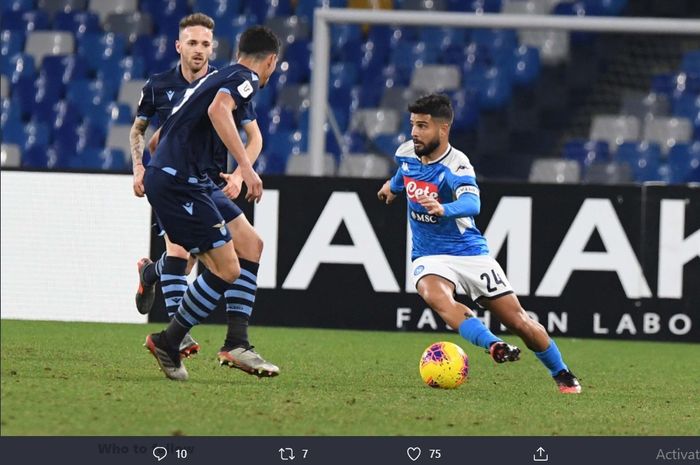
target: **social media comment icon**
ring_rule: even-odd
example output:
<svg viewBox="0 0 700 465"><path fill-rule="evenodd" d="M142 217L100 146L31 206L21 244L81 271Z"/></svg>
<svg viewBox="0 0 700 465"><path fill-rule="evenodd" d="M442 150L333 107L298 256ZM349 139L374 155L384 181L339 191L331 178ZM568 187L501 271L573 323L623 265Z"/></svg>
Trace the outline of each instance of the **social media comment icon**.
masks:
<svg viewBox="0 0 700 465"><path fill-rule="evenodd" d="M159 446L154 448L152 453L155 458L160 462L162 460L166 457L168 453L166 448L162 446Z"/></svg>

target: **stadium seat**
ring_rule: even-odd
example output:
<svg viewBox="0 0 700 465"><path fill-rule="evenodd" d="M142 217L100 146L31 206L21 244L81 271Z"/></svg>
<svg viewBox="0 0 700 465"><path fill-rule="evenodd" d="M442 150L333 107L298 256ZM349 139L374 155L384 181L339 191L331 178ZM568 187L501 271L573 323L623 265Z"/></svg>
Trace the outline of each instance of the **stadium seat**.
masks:
<svg viewBox="0 0 700 465"><path fill-rule="evenodd" d="M121 84L118 95L117 102L126 104L130 107L132 114L136 114L136 110L140 99L142 89L146 82L144 79L139 79L135 80L127 81Z"/></svg>
<svg viewBox="0 0 700 465"><path fill-rule="evenodd" d="M256 2L248 2L246 9L247 12L255 17L258 24L262 24L269 18L275 17L290 16L292 13L292 6L290 0L274 0L276 1Z"/></svg>
<svg viewBox="0 0 700 465"><path fill-rule="evenodd" d="M503 0L501 12L505 14L510 14L543 15L549 13L549 5L541 0Z"/></svg>
<svg viewBox="0 0 700 465"><path fill-rule="evenodd" d="M39 31L28 33L24 52L34 57L35 64L40 67L44 57L48 55L64 55L73 53L75 47L73 35L67 32Z"/></svg>
<svg viewBox="0 0 700 465"><path fill-rule="evenodd" d="M1 79L0 80L0 98L4 99L8 97L9 97L10 90L9 83L8 79L3 78Z"/></svg>
<svg viewBox="0 0 700 465"><path fill-rule="evenodd" d="M693 128L691 121L685 118L673 118L661 117L646 122L644 128L644 139L653 142L659 143L663 154L668 154L669 150L677 143L689 142L692 138Z"/></svg>
<svg viewBox="0 0 700 465"><path fill-rule="evenodd" d="M500 0L446 0L446 6L449 11L471 12L478 13L497 13L501 11L502 4Z"/></svg>
<svg viewBox="0 0 700 465"><path fill-rule="evenodd" d="M310 87L307 83L302 85L291 85L283 87L279 90L276 103L281 107L299 114L310 106Z"/></svg>
<svg viewBox="0 0 700 465"><path fill-rule="evenodd" d="M269 27L280 39L282 41L283 47L296 41L297 40L308 40L310 36L310 24L305 18L297 16L291 16L287 17L276 17L270 18L265 22L265 26Z"/></svg>
<svg viewBox="0 0 700 465"><path fill-rule="evenodd" d="M696 140L700 140L700 94L684 94L673 101L673 110L672 112L674 116L688 119L693 126L694 138Z"/></svg>
<svg viewBox="0 0 700 465"><path fill-rule="evenodd" d="M62 12L66 13L76 11L82 11L86 9L88 1L86 0L38 0L37 5L39 9L47 13L51 18L55 18L56 14Z"/></svg>
<svg viewBox="0 0 700 465"><path fill-rule="evenodd" d="M2 5L0 11L4 14L8 12L18 11L21 12L32 10L34 9L34 0L5 0Z"/></svg>
<svg viewBox="0 0 700 465"><path fill-rule="evenodd" d="M385 134L379 135L368 144L371 151L390 158L394 156L398 147L408 139L407 135L403 133L397 134Z"/></svg>
<svg viewBox="0 0 700 465"><path fill-rule="evenodd" d="M529 182L542 183L578 183L581 178L581 167L575 160L566 160L551 158L541 158L535 160L531 166L529 177Z"/></svg>
<svg viewBox="0 0 700 465"><path fill-rule="evenodd" d="M311 25L313 21L313 9L320 7L342 8L347 6L347 0L299 0L296 5L295 14L300 17L301 17Z"/></svg>
<svg viewBox="0 0 700 465"><path fill-rule="evenodd" d="M692 51L686 52L683 56L681 67L681 71L687 73L691 73L700 74L700 50L694 50Z"/></svg>
<svg viewBox="0 0 700 465"><path fill-rule="evenodd" d="M423 94L420 89L410 87L394 86L389 88L386 88L381 99L381 104L379 105L382 109L398 111L399 113L407 111L407 106Z"/></svg>
<svg viewBox="0 0 700 465"><path fill-rule="evenodd" d="M35 11L21 11L5 11L0 17L0 30L9 30L29 32L41 30L45 30L49 28L49 20L48 15L44 12L39 10Z"/></svg>
<svg viewBox="0 0 700 465"><path fill-rule="evenodd" d="M285 173L292 176L309 176L311 172L311 157L306 153L300 153L298 154L292 154L287 161ZM335 172L335 158L330 153L326 153L323 158L323 176L334 176Z"/></svg>
<svg viewBox="0 0 700 465"><path fill-rule="evenodd" d="M10 119L8 120L3 120L1 125L2 133L2 143L15 144L21 146L23 145L25 140L24 133L24 128L23 123L19 120Z"/></svg>
<svg viewBox="0 0 700 465"><path fill-rule="evenodd" d="M670 182L676 184L694 182L700 182L700 142L697 141L691 144L678 144L671 148L668 158L668 165L670 173Z"/></svg>
<svg viewBox="0 0 700 465"><path fill-rule="evenodd" d="M85 34L78 43L78 54L85 58L91 70L95 72L98 70L104 61L113 61L117 62L125 56L126 46L126 40L124 36L112 33L107 33L103 34Z"/></svg>
<svg viewBox="0 0 700 465"><path fill-rule="evenodd" d="M457 66L428 65L414 70L411 79L411 88L423 91L425 93L429 93L437 91L441 92L460 89L461 71Z"/></svg>
<svg viewBox="0 0 700 465"><path fill-rule="evenodd" d="M54 30L58 30L71 31L79 41L85 34L98 34L102 32L98 15L88 11L79 11L65 11L57 13L54 20L53 25Z"/></svg>
<svg viewBox="0 0 700 465"><path fill-rule="evenodd" d="M172 67L179 58L174 46L174 42L167 36L162 35L157 37L145 36L138 37L132 48L132 55L137 56L142 58L145 66L145 74L148 75L165 71Z"/></svg>
<svg viewBox="0 0 700 465"><path fill-rule="evenodd" d="M135 12L128 12L124 13L111 13L107 15L104 25L105 32L118 34L124 36L130 44L134 43L139 35L146 35L152 33L153 27L150 15L145 13Z"/></svg>
<svg viewBox="0 0 700 465"><path fill-rule="evenodd" d="M448 94L452 100L454 113L454 118L452 126L454 130L467 130L472 129L476 126L479 115L476 93L464 89L460 89L459 91L450 93Z"/></svg>
<svg viewBox="0 0 700 465"><path fill-rule="evenodd" d="M350 153L341 157L338 169L338 176L343 177L376 178L380 178L385 179L390 176L391 162L389 158L384 156L366 153Z"/></svg>
<svg viewBox="0 0 700 465"><path fill-rule="evenodd" d="M124 81L139 80L143 79L145 75L145 66L142 58L138 56L128 56L118 61L106 61L102 63L97 73L97 78L107 83L110 89L118 90Z"/></svg>
<svg viewBox="0 0 700 465"><path fill-rule="evenodd" d="M128 171L129 165L127 162L127 157L122 150L114 148L86 148L77 154L77 162L75 168L81 169L107 171L120 172Z"/></svg>
<svg viewBox="0 0 700 465"><path fill-rule="evenodd" d="M10 30L3 30L0 34L0 56L9 57L24 51L24 47L26 35L24 31Z"/></svg>
<svg viewBox="0 0 700 465"><path fill-rule="evenodd" d="M64 86L62 82L49 77L43 72L39 78L35 80L34 85L35 94L30 106L33 119L51 124L55 118L55 114L54 105L62 98L64 91Z"/></svg>
<svg viewBox="0 0 700 465"><path fill-rule="evenodd" d="M513 62L513 67L512 71L514 84L526 86L532 85L539 75L541 70L541 66L539 50L533 47L528 47L523 45L516 48L513 53L514 57Z"/></svg>
<svg viewBox="0 0 700 465"><path fill-rule="evenodd" d="M584 174L584 182L591 184L619 184L632 182L632 174L629 165L612 162L598 162L590 165Z"/></svg>
<svg viewBox="0 0 700 465"><path fill-rule="evenodd" d="M369 109L355 111L352 116L350 124L350 130L353 131L366 134L371 140L381 134L395 134L399 127L400 115L401 113L395 110Z"/></svg>
<svg viewBox="0 0 700 465"><path fill-rule="evenodd" d="M27 145L22 149L21 164L21 168L32 168L45 169L51 166L49 160L47 147L38 145Z"/></svg>
<svg viewBox="0 0 700 465"><path fill-rule="evenodd" d="M33 78L35 75L35 69L34 60L32 56L23 53L19 53L1 61L0 72L1 75L9 77L10 82L14 84L18 82L22 78Z"/></svg>
<svg viewBox="0 0 700 465"><path fill-rule="evenodd" d="M466 44L470 35L469 30L462 28L436 27L434 26L428 26L424 27L421 27L418 33L418 40L429 43L437 44L439 49L443 51L450 47L464 47Z"/></svg>
<svg viewBox="0 0 700 465"><path fill-rule="evenodd" d="M4 168L8 167L13 168L17 168L21 166L21 152L19 146L15 144L6 144L4 143L0 145L0 165Z"/></svg>
<svg viewBox="0 0 700 465"><path fill-rule="evenodd" d="M446 0L396 0L396 9L419 11L441 11L446 9L447 4Z"/></svg>
<svg viewBox="0 0 700 465"><path fill-rule="evenodd" d="M126 154L130 154L130 141L129 136L131 128L131 125L124 124L122 125L111 125L108 130L105 146L107 148L114 148L122 150Z"/></svg>
<svg viewBox="0 0 700 465"><path fill-rule="evenodd" d="M287 109L277 106L272 108L268 115L269 119L269 127L268 129L270 134L277 132L294 131L296 128L296 120L295 113Z"/></svg>
<svg viewBox="0 0 700 465"><path fill-rule="evenodd" d="M620 145L614 158L615 162L626 164L631 168L635 181L639 182L643 182L659 180L658 172L661 162L661 147L656 143L652 143L644 141L639 143L633 142L627 142Z"/></svg>
<svg viewBox="0 0 700 465"><path fill-rule="evenodd" d="M42 63L42 72L54 79L59 79L64 85L73 80L80 79L84 79L87 77L88 67L86 60L76 54L63 56L59 55L46 56Z"/></svg>
<svg viewBox="0 0 700 465"><path fill-rule="evenodd" d="M481 73L474 73L464 76L464 89L475 92L479 108L486 110L492 110L501 109L509 103L512 95L512 86L507 72L497 67L492 67Z"/></svg>
<svg viewBox="0 0 700 465"><path fill-rule="evenodd" d="M665 95L661 94L657 94L653 92L647 93L632 91L625 91L622 96L621 115L633 116L644 122L653 119L658 116L661 117L669 115L669 102Z"/></svg>
<svg viewBox="0 0 700 465"><path fill-rule="evenodd" d="M200 12L209 16L215 20L217 29L219 25L219 21L225 18L229 19L236 16L241 10L241 0L194 0L192 7L193 11Z"/></svg>
<svg viewBox="0 0 700 465"><path fill-rule="evenodd" d="M578 162L581 168L582 173L592 164L598 162L606 162L610 160L609 150L609 146L606 141L596 140L586 140L576 139L567 142L564 146L563 153L563 157L568 160L572 160Z"/></svg>
<svg viewBox="0 0 700 465"><path fill-rule="evenodd" d="M84 79L78 79L68 83L66 91L66 99L77 107L83 115L87 114L92 106L100 106L104 107L110 103L114 98L112 91L103 81L96 81Z"/></svg>
<svg viewBox="0 0 700 465"><path fill-rule="evenodd" d="M223 67L224 66L229 64L235 57L233 55L233 50L230 42L228 38L222 37L214 37L213 46L213 52L209 61L221 63Z"/></svg>
<svg viewBox="0 0 700 465"><path fill-rule="evenodd" d="M597 115L593 117L589 138L592 140L599 140L606 141L609 145L611 153L615 153L619 145L627 141L636 141L641 138L640 121L635 117L631 116L609 115Z"/></svg>
<svg viewBox="0 0 700 465"><path fill-rule="evenodd" d="M104 24L107 18L110 13L128 13L138 11L138 0L89 0L89 10L98 14L101 23Z"/></svg>
<svg viewBox="0 0 700 465"><path fill-rule="evenodd" d="M519 30L520 43L527 46L531 46L539 49L541 60L544 64L551 65L557 65L567 60L569 56L569 32L565 31L551 30Z"/></svg>

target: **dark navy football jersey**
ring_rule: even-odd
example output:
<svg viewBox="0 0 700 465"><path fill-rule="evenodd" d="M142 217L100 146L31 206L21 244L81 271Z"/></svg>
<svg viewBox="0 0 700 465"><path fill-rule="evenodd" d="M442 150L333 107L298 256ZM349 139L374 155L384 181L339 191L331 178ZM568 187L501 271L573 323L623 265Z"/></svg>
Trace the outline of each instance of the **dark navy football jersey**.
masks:
<svg viewBox="0 0 700 465"><path fill-rule="evenodd" d="M173 108L171 114L161 127L160 139L155 153L149 165L159 168L189 182L207 182L207 175L217 184L220 180L218 174L226 165L227 150L213 127L208 115L208 108L218 92L225 92L232 96L236 104L233 116L238 129L256 119L252 100L259 87L259 76L254 72L241 64L233 64L218 70L213 71L192 84Z"/></svg>
<svg viewBox="0 0 700 465"><path fill-rule="evenodd" d="M151 121L154 116L158 116L155 122L157 128L163 124L169 115L172 109L182 96L190 84L184 77L181 72L180 63L169 70L164 72L155 74L149 78L142 89L141 96L138 105L136 116L143 120ZM216 69L209 65L208 73Z"/></svg>

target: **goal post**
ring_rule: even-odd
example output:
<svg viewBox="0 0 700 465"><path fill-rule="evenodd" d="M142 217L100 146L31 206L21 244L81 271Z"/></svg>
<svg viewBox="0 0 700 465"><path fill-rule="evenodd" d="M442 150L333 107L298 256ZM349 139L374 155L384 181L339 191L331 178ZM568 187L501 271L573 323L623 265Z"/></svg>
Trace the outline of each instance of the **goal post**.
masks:
<svg viewBox="0 0 700 465"><path fill-rule="evenodd" d="M421 26L484 28L537 29L618 33L635 33L681 35L700 35L700 20L660 18L598 17L582 17L551 15L488 14L467 13L354 9L318 8L314 10L313 31L313 46L312 50L313 64L311 79L309 141L309 154L311 158L311 176L323 176L323 157L325 153L325 140L324 127L326 120L330 58L330 25L346 23L363 24L381 24Z"/></svg>

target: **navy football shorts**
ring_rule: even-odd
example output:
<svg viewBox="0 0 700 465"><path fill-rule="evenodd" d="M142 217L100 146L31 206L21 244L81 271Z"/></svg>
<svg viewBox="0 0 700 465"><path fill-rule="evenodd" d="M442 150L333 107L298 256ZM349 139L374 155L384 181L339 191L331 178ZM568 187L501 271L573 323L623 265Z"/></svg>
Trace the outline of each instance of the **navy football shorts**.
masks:
<svg viewBox="0 0 700 465"><path fill-rule="evenodd" d="M182 246L191 253L199 253L221 246L232 239L226 224L242 213L238 207L224 195L220 189L212 183L205 185L188 183L155 167L148 167L144 179L144 184L147 197L153 208L159 223L167 234L171 241Z"/></svg>

